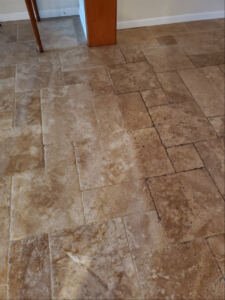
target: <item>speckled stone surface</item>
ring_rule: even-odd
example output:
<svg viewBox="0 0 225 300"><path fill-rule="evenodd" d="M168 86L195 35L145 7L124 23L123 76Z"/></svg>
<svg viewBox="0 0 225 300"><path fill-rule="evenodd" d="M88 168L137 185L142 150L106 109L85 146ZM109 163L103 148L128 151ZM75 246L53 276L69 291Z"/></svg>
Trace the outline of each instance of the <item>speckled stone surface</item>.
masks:
<svg viewBox="0 0 225 300"><path fill-rule="evenodd" d="M41 55L37 50L29 21L5 22L0 28L0 300L95 300L99 299L150 300L224 300L224 25L224 20L210 20L122 30L117 31L117 45L94 48L87 47L79 17L43 19L38 24L45 50Z"/></svg>

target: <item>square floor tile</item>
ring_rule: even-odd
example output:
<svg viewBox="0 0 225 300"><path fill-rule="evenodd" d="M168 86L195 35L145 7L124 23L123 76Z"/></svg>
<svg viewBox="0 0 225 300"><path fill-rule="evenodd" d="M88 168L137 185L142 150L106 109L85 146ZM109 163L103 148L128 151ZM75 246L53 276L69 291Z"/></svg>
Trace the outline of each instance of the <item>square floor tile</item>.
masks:
<svg viewBox="0 0 225 300"><path fill-rule="evenodd" d="M180 242L189 241L199 237L204 237L223 232L223 223L224 219L223 215L224 205L223 200L213 182L208 174L205 170L195 170L168 176L151 179L149 181L150 190L161 219L161 223L166 233L168 239L172 242Z"/></svg>
<svg viewBox="0 0 225 300"><path fill-rule="evenodd" d="M181 144L185 144L207 139L215 136L215 132L213 128L209 122L205 117L198 107L194 102L186 102L182 103L168 105L150 108L150 112L151 116L154 123L157 128L161 138L163 142L166 146L172 146Z"/></svg>
<svg viewBox="0 0 225 300"><path fill-rule="evenodd" d="M168 148L167 151L177 173L178 172L185 171L200 168L204 167L201 159L198 153L195 148L191 143L190 145L186 145Z"/></svg>
<svg viewBox="0 0 225 300"><path fill-rule="evenodd" d="M209 118L210 123L211 123L214 128L216 132L219 137L225 135L225 117L220 116L218 117L213 117Z"/></svg>
<svg viewBox="0 0 225 300"><path fill-rule="evenodd" d="M110 76L111 76L114 87L117 93L126 93L144 90L155 88L159 87L159 84L151 68L148 63L144 62L140 62L138 63L132 63L124 65L118 65L110 68Z"/></svg>
<svg viewBox="0 0 225 300"><path fill-rule="evenodd" d="M200 54L190 55L189 57L195 67L201 67L218 65L220 64L224 64L225 61L224 54L223 52L216 52L214 53L204 54Z"/></svg>
<svg viewBox="0 0 225 300"><path fill-rule="evenodd" d="M222 272L225 274L225 235L223 234L219 235L213 236L207 239L209 246Z"/></svg>
<svg viewBox="0 0 225 300"><path fill-rule="evenodd" d="M213 139L208 141L197 143L196 146L205 165L211 175L222 195L225 195L225 184L224 180L225 176L224 157L224 141L221 137L221 139Z"/></svg>
<svg viewBox="0 0 225 300"><path fill-rule="evenodd" d="M155 89L148 90L141 92L142 97L148 109L152 108L150 107L158 106L162 105L169 104L169 98L166 94L163 89L159 88Z"/></svg>

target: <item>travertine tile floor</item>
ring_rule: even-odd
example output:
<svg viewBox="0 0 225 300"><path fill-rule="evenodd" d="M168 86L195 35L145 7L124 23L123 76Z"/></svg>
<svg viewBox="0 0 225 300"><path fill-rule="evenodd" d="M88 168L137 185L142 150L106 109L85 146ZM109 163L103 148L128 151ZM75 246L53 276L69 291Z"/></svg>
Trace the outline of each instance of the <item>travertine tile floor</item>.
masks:
<svg viewBox="0 0 225 300"><path fill-rule="evenodd" d="M41 21L40 28L46 52L40 55L36 51L30 25L26 22L3 24L0 30L0 300L23 300L132 299L165 300L224 300L224 196L224 20L214 20L118 31L118 46L87 49L78 18Z"/></svg>

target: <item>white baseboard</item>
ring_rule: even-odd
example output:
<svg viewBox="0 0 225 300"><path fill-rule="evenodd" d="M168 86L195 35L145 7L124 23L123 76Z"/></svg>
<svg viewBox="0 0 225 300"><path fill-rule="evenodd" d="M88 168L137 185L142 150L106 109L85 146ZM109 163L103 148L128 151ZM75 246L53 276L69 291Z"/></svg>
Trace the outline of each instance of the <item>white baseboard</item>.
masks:
<svg viewBox="0 0 225 300"><path fill-rule="evenodd" d="M44 10L40 10L40 17L43 18L59 17L66 16L79 15L79 7L75 7L71 8L58 9ZM10 21L25 20L29 18L27 12L19 12L15 13L5 14L0 14L0 21L4 22L5 21Z"/></svg>
<svg viewBox="0 0 225 300"><path fill-rule="evenodd" d="M220 18L224 18L224 11L216 11L212 12L207 12L199 13L187 14L171 16L160 17L144 19L133 20L123 21L119 21L117 24L117 28L120 29L124 29L140 27L157 25L168 24L183 22L213 19Z"/></svg>

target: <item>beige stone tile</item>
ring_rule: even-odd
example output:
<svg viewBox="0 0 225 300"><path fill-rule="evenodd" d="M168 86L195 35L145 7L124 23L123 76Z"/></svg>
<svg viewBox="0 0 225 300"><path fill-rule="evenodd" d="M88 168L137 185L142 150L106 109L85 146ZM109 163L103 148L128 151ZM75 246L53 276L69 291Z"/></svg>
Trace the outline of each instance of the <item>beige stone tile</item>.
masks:
<svg viewBox="0 0 225 300"><path fill-rule="evenodd" d="M186 23L185 25L188 31L192 32L205 31L207 32L212 31L219 30L221 29L221 25L215 20L202 20L200 21L195 21Z"/></svg>
<svg viewBox="0 0 225 300"><path fill-rule="evenodd" d="M4 207L9 206L11 193L11 177L6 177L0 177L0 207Z"/></svg>
<svg viewBox="0 0 225 300"><path fill-rule="evenodd" d="M50 276L50 261L49 252L48 235L42 235L42 236L30 238L25 240L15 241L11 243L10 256L9 286L9 299L51 299Z"/></svg>
<svg viewBox="0 0 225 300"><path fill-rule="evenodd" d="M18 93L15 96L15 113L14 126L19 127L23 127L33 125L41 125L41 117L40 96L40 91L30 91L32 92Z"/></svg>
<svg viewBox="0 0 225 300"><path fill-rule="evenodd" d="M223 65L219 65L220 70L224 73L225 73L225 64L221 64Z"/></svg>
<svg viewBox="0 0 225 300"><path fill-rule="evenodd" d="M86 69L75 71L77 70L73 71L63 72L64 84L67 85L75 84L80 83L89 83L92 88L96 90L106 87L110 86L111 82L108 74L105 68L103 67L94 67L92 68Z"/></svg>
<svg viewBox="0 0 225 300"><path fill-rule="evenodd" d="M130 93L128 94L123 94L118 97L119 107L122 113L122 117L124 121L125 128L128 130L135 130L150 127L152 126L152 122L149 116L145 106L141 97L139 93Z"/></svg>
<svg viewBox="0 0 225 300"><path fill-rule="evenodd" d="M204 237L223 232L224 228L223 224L224 220L224 203L222 198L218 192L208 173L204 170L195 170L164 177L155 178L149 180L149 186L157 209L161 218L161 223L166 233L168 239L172 242L179 242L189 241L199 237Z"/></svg>
<svg viewBox="0 0 225 300"><path fill-rule="evenodd" d="M137 249L138 250L149 252L153 249L155 250L167 246L168 242L165 232L158 218L156 211L151 211L149 212L138 212L134 214L124 217L124 221L127 234L128 238L129 246L133 254Z"/></svg>
<svg viewBox="0 0 225 300"><path fill-rule="evenodd" d="M181 103L161 106L151 108L150 113L153 121L159 132L161 138L164 144L168 147L177 145L190 143L214 137L215 135L214 129L202 113L198 107L194 102L185 102Z"/></svg>
<svg viewBox="0 0 225 300"><path fill-rule="evenodd" d="M218 136L224 136L225 134L225 117L211 117L213 118L209 118L210 123L211 123L215 130Z"/></svg>
<svg viewBox="0 0 225 300"><path fill-rule="evenodd" d="M117 43L120 45L131 45L131 46L135 44L139 45L142 44L150 46L153 44L153 45L158 42L153 38L151 33L149 32L147 28L132 28L134 29L118 30L117 33Z"/></svg>
<svg viewBox="0 0 225 300"><path fill-rule="evenodd" d="M51 232L66 229L73 229L84 223L83 209L81 199L81 194L79 187L78 177L76 172L75 165L73 166L68 159L69 153L65 153L64 157L59 155L62 151L59 146L47 146L45 158L47 163L45 171L41 169L20 174L13 177L12 192L12 223L11 227L13 239L18 239L36 234ZM55 157L55 161L53 163L53 157Z"/></svg>
<svg viewBox="0 0 225 300"><path fill-rule="evenodd" d="M217 116L224 115L224 94L218 90L217 86L205 76L200 70L196 69L186 70L179 72L186 85L189 89L194 97L196 101L203 111L206 116Z"/></svg>
<svg viewBox="0 0 225 300"><path fill-rule="evenodd" d="M84 145L77 145L76 150L77 163L81 187L82 190L116 184L137 179L172 173L173 169L159 138L154 128L146 128L129 133L118 133L108 138L104 143L101 148L97 145L93 146L92 151Z"/></svg>
<svg viewBox="0 0 225 300"><path fill-rule="evenodd" d="M0 127L2 130L7 129L8 129L12 128L13 122L13 117L12 112L8 111L9 112L5 111L7 112L0 112Z"/></svg>
<svg viewBox="0 0 225 300"><path fill-rule="evenodd" d="M221 235L213 236L207 239L210 248L213 253L214 257L215 257L218 264L224 275L225 273L225 235L223 234Z"/></svg>
<svg viewBox="0 0 225 300"><path fill-rule="evenodd" d="M217 65L224 64L225 59L224 56L224 52L214 52L216 53L203 54L199 54L191 55L189 56L193 64L197 67L212 66Z"/></svg>
<svg viewBox="0 0 225 300"><path fill-rule="evenodd" d="M17 172L21 172L43 166L43 150L41 132L41 128L37 126L33 126L22 130L18 129L8 130L4 130L0 132L0 150L1 154L0 161L0 176L7 175L11 175Z"/></svg>
<svg viewBox="0 0 225 300"><path fill-rule="evenodd" d="M0 27L0 46L1 44L4 45L6 47L8 43L15 42L17 39L17 25L13 23L4 23L3 26Z"/></svg>
<svg viewBox="0 0 225 300"><path fill-rule="evenodd" d="M147 252L136 251L134 258L138 269L139 278L144 295L144 299L193 299L200 300L205 299L209 300L214 299L222 300L224 297L224 282L218 269L204 241L193 241L195 242L180 244L161 249L150 248Z"/></svg>
<svg viewBox="0 0 225 300"><path fill-rule="evenodd" d="M191 143L190 145L188 145L173 147L167 149L168 154L173 164L176 171L177 172L185 171L199 168L203 168L203 164L199 155L195 148Z"/></svg>
<svg viewBox="0 0 225 300"><path fill-rule="evenodd" d="M167 72L165 73L161 73L157 74L157 76L168 98L169 103L177 103L191 100L193 99L190 93L180 77L177 73L178 72Z"/></svg>
<svg viewBox="0 0 225 300"><path fill-rule="evenodd" d="M132 63L124 65L118 65L110 68L110 73L116 93L126 93L144 90L150 89L159 87L159 84L151 68L148 63L144 62L140 62L138 63Z"/></svg>
<svg viewBox="0 0 225 300"><path fill-rule="evenodd" d="M34 40L34 36L30 22L22 22L24 23L19 23L17 28L17 40L22 41L27 41Z"/></svg>
<svg viewBox="0 0 225 300"><path fill-rule="evenodd" d="M181 33L185 34L183 33L187 32L187 28L186 28L185 24L181 23L178 23L174 24L169 24L161 25L151 26L147 27L148 33L152 35L153 36L165 36L177 34Z"/></svg>
<svg viewBox="0 0 225 300"><path fill-rule="evenodd" d="M212 177L221 193L221 194L225 195L225 189L224 184L225 186L224 180L225 176L224 159L224 141L225 140L217 138L219 139L213 139L208 141L197 143L196 145L201 157L203 160L205 165Z"/></svg>
<svg viewBox="0 0 225 300"><path fill-rule="evenodd" d="M127 44L123 45L120 45L120 47L121 51L125 58L127 63L134 63L139 62L146 61L146 59L143 52L143 46L139 45ZM156 45L157 47L157 42Z"/></svg>
<svg viewBox="0 0 225 300"><path fill-rule="evenodd" d="M22 92L35 90L39 90L42 88L50 87L55 86L59 86L63 85L62 73L59 66L55 64L49 63L34 63L30 64L26 63L27 64L18 64L17 66L16 79L16 92Z"/></svg>
<svg viewBox="0 0 225 300"><path fill-rule="evenodd" d="M14 88L5 89L5 88L0 91L0 112L12 112L13 110L14 101L15 95Z"/></svg>
<svg viewBox="0 0 225 300"><path fill-rule="evenodd" d="M7 285L0 285L0 300L6 300L7 298L7 289L8 289Z"/></svg>
<svg viewBox="0 0 225 300"><path fill-rule="evenodd" d="M161 47L153 49L146 49L145 48L144 53L148 61L152 66L156 72L163 72L179 70L193 68L193 65L181 48L174 46L169 46L167 47Z"/></svg>
<svg viewBox="0 0 225 300"><path fill-rule="evenodd" d="M141 92L142 97L148 109L152 108L150 107L158 106L162 105L169 104L169 99L167 95L165 93L161 88L157 88L157 89L146 90L146 91Z"/></svg>
<svg viewBox="0 0 225 300"><path fill-rule="evenodd" d="M73 232L66 232L62 234L51 236L52 263L53 267L53 294L55 299L100 299L127 298L136 299L140 294L137 281L137 277L133 263L130 255L128 249L124 227L121 219L115 219L110 222L98 225L94 224L88 226L84 226Z"/></svg>
<svg viewBox="0 0 225 300"><path fill-rule="evenodd" d="M157 38L157 40L160 46L176 45L177 43L176 39L171 35L166 35L168 36L161 36Z"/></svg>
<svg viewBox="0 0 225 300"><path fill-rule="evenodd" d="M125 63L124 58L120 50L117 46L110 46L94 48L89 48L86 46L81 46L68 50L66 50L60 53L60 58L62 66L63 71L72 71L77 70L81 68L89 68L99 66L108 65L121 64Z"/></svg>
<svg viewBox="0 0 225 300"><path fill-rule="evenodd" d="M220 66L208 66L210 67L205 67L201 69L201 70L206 77L207 78L211 81L216 88L224 95L225 78L223 73L221 71L219 67Z"/></svg>
<svg viewBox="0 0 225 300"><path fill-rule="evenodd" d="M86 191L83 194L83 199L85 218L87 223L95 222L99 222L122 216L139 212L144 212L154 208L147 186L144 180L138 180L129 182L118 185Z"/></svg>
<svg viewBox="0 0 225 300"><path fill-rule="evenodd" d="M7 280L8 262L8 256L9 238L9 229L10 223L9 225L10 219L10 210L8 206L0 206L0 285L3 284L7 284Z"/></svg>

